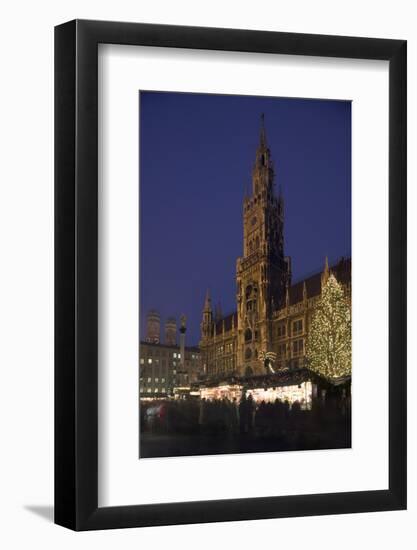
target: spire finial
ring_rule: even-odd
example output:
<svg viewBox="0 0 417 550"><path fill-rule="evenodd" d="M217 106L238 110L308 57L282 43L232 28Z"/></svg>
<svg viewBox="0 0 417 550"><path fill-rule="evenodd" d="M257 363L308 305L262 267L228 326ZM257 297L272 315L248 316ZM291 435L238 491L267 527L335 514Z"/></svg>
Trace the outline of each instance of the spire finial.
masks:
<svg viewBox="0 0 417 550"><path fill-rule="evenodd" d="M209 288L207 288L205 300L204 309L206 311L211 311L211 301L210 297Z"/></svg>
<svg viewBox="0 0 417 550"><path fill-rule="evenodd" d="M322 274L322 287L326 283L329 277L330 272L329 267L328 261L328 257L326 255L325 259L325 263L324 270Z"/></svg>
<svg viewBox="0 0 417 550"><path fill-rule="evenodd" d="M266 142L265 122L265 117L264 113L261 113L261 123L260 138L260 142L262 146L265 146Z"/></svg>

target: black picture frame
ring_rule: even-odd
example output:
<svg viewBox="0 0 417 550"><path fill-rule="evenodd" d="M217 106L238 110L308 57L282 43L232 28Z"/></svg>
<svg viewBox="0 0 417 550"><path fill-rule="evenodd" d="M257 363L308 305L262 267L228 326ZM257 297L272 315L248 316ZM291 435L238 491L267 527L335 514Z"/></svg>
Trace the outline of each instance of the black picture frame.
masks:
<svg viewBox="0 0 417 550"><path fill-rule="evenodd" d="M406 41L212 28L205 28L97 21L75 20L55 27L55 523L76 530L86 530L239 520L394 510L406 509ZM98 45L104 43L312 56L383 60L389 61L389 476L389 488L385 490L238 499L109 507L98 507L98 313Z"/></svg>

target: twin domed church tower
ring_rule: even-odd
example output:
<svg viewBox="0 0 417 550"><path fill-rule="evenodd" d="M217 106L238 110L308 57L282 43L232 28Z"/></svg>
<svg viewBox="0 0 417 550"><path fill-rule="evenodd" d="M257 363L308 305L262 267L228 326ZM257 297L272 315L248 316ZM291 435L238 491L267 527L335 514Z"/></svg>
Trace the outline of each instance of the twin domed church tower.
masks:
<svg viewBox="0 0 417 550"><path fill-rule="evenodd" d="M222 360L226 358L226 364L231 364L233 372L240 375L257 372L262 369L258 357L260 350L267 351L272 348L272 319L274 311L284 304L287 290L291 282L291 268L290 259L284 256L284 200L280 189L277 196L275 192L274 171L270 151L267 142L263 115L262 117L259 144L257 148L252 175L252 192L250 196L245 196L243 204L243 255L237 261L236 269L237 305L237 312L219 321L214 319L209 295L206 296L201 327L201 348L206 351L206 373L219 374L230 372L230 368L223 368Z"/></svg>

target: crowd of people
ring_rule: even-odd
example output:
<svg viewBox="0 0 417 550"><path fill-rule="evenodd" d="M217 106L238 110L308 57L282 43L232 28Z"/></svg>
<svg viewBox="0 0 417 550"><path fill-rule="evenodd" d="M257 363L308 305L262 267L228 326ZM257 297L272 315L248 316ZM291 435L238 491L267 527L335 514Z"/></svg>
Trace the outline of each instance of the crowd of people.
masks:
<svg viewBox="0 0 417 550"><path fill-rule="evenodd" d="M277 400L273 403L255 403L251 395L242 397L240 401L227 399L217 400L179 400L159 401L142 403L140 408L141 418L141 432L146 433L193 434L206 434L219 435L227 433L232 434L245 434L266 437L284 436L292 432L305 433L319 432L327 430L342 430L350 433L350 397L339 392L329 395L325 398L319 397L313 399L311 406L308 410L302 409L299 403L295 402L291 405L286 401Z"/></svg>

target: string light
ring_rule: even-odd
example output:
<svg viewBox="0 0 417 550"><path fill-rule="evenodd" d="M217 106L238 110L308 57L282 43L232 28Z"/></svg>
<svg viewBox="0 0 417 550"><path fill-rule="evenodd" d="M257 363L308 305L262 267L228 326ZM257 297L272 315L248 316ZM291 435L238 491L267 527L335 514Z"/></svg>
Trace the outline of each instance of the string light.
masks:
<svg viewBox="0 0 417 550"><path fill-rule="evenodd" d="M306 352L309 368L318 374L330 380L351 375L351 310L345 297L343 288L331 273L323 287L321 296L314 315L307 339Z"/></svg>

